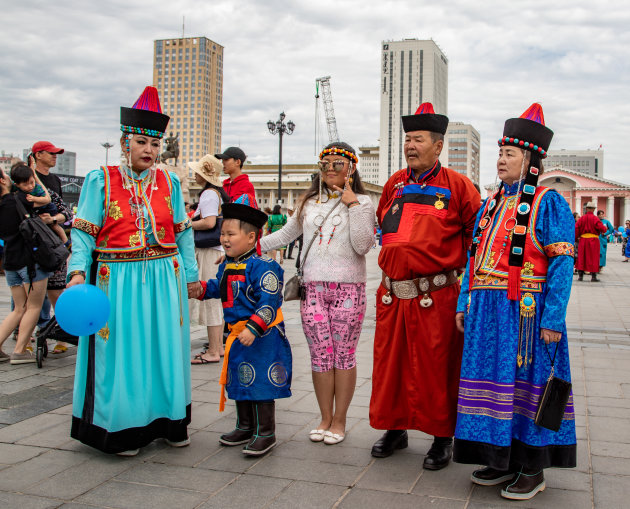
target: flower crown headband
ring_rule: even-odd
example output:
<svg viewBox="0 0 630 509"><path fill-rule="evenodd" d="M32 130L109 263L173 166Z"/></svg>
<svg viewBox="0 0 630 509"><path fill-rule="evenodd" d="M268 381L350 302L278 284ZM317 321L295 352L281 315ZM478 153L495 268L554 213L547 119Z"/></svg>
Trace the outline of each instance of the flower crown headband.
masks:
<svg viewBox="0 0 630 509"><path fill-rule="evenodd" d="M336 147L332 147L323 150L319 156L320 161L325 155L337 154L342 156L354 162L354 163L358 163L358 157L353 153L344 149Z"/></svg>

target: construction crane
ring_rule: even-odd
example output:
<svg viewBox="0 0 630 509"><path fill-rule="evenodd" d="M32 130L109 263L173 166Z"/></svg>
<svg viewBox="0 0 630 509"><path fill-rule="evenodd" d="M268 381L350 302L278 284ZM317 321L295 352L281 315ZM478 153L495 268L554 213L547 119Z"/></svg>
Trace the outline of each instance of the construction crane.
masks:
<svg viewBox="0 0 630 509"><path fill-rule="evenodd" d="M319 109L320 87L321 85L321 93L323 101L329 140L331 142L339 141L339 138L334 110L330 84L330 75L316 79L315 112L315 150L318 151L318 145Z"/></svg>

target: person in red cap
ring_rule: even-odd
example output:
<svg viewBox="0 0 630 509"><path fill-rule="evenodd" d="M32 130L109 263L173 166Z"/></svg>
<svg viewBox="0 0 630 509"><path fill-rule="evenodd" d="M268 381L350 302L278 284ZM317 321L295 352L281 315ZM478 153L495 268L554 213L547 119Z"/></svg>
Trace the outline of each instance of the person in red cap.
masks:
<svg viewBox="0 0 630 509"><path fill-rule="evenodd" d="M597 277L600 267L599 263L600 257L600 246L599 235L606 232L607 230L603 223L594 213L596 206L595 202L588 202L585 207L586 211L578 220L575 227L575 232L576 238L579 238L578 249L578 253L576 267L578 271L578 281L583 281L584 272L591 272L591 282L600 282Z"/></svg>
<svg viewBox="0 0 630 509"><path fill-rule="evenodd" d="M454 317L459 288L458 276L466 262L466 253L471 242L475 216L480 204L480 195L468 178L441 165L439 159L449 118L435 113L430 103L423 103L414 114L401 117L405 133L404 152L408 167L393 174L385 185L377 210L377 217L382 229L382 247L378 262L383 272L381 284L377 292L376 329L374 343L374 361L370 415L371 427L388 430L372 447L372 456L385 457L408 445L407 429L420 430L435 437L422 466L427 469L436 470L447 466L451 458L453 433L455 428L457 401L457 391L463 336L455 327Z"/></svg>
<svg viewBox="0 0 630 509"><path fill-rule="evenodd" d="M52 168L56 166L57 155L64 153L64 149L57 147L49 141L39 141L33 144L28 160L29 166L33 168L42 185L49 191L52 202L57 207L57 213L53 215L44 213L39 216L46 224L53 225L61 224L72 220L72 213L68 207L63 201L63 194L61 181L58 176L51 172ZM59 297L65 288L67 271L67 264L65 261L63 266L48 278L47 295L53 310ZM65 342L58 342L52 350L52 354L59 354L68 350Z"/></svg>
<svg viewBox="0 0 630 509"><path fill-rule="evenodd" d="M498 191L484 202L477 217L475 234L457 306L456 323L465 336L461 368L453 460L460 463L486 466L471 473L471 482L483 486L504 485L501 494L506 499L527 500L546 488L543 469L551 467L569 468L576 466L576 438L573 402L570 396L563 416L559 400L554 401L559 419L555 424L538 420L538 407L550 373L566 381L570 381L569 355L565 319L572 283L574 243L574 220L567 202L557 191L537 185L543 171L542 160L545 156L554 133L545 126L541 105L534 103L521 117L506 120L500 144L496 175L501 182Z"/></svg>
<svg viewBox="0 0 630 509"><path fill-rule="evenodd" d="M253 208L258 208L256 200L254 187L251 183L247 174L243 173L243 165L247 157L243 150L238 147L229 147L223 152L214 156L222 161L224 173L229 177L223 181L223 187L230 197L230 201L233 202L238 198L244 194L249 195Z"/></svg>
<svg viewBox="0 0 630 509"><path fill-rule="evenodd" d="M72 230L73 252L69 267L69 287L87 282L98 285L109 297L111 309L106 325L95 334L80 339L77 353L71 434L73 438L104 452L132 456L155 439L162 438L174 448L190 444L187 428L191 418L190 328L186 296L194 290L196 296L200 290L191 221L186 215L180 182L177 175L156 166L162 139L170 118L162 113L157 90L147 86L132 108L121 108L121 164L93 170L86 176Z"/></svg>

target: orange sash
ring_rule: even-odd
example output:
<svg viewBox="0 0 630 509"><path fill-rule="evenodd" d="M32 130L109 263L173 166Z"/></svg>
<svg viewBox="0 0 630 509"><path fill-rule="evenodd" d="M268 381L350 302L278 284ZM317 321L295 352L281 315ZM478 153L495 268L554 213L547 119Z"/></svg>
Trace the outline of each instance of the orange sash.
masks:
<svg viewBox="0 0 630 509"><path fill-rule="evenodd" d="M220 376L219 382L221 386L221 390L219 406L219 411L223 412L225 408L226 397L225 394L225 387L227 383L227 374L229 358L229 354L232 344L238 336L246 327L248 320L242 320L232 325L228 323L228 327L230 333L226 341L224 359ZM282 309L278 308L276 319L269 325L268 330L283 321Z"/></svg>

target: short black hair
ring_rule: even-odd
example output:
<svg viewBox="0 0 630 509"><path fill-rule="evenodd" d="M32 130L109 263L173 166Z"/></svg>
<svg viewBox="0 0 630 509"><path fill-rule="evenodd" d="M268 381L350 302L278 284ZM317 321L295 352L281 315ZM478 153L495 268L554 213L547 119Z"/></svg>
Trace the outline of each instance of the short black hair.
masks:
<svg viewBox="0 0 630 509"><path fill-rule="evenodd" d="M259 237L260 233L259 229L254 225L248 222L240 220L241 219L231 218L227 218L223 220L225 221L230 220L235 220L239 222L239 229L247 234L254 232L256 235L255 240L257 241Z"/></svg>
<svg viewBox="0 0 630 509"><path fill-rule="evenodd" d="M11 169L10 174L12 181L16 184L24 183L34 176L33 170L24 163L16 163Z"/></svg>
<svg viewBox="0 0 630 509"><path fill-rule="evenodd" d="M239 220L241 230L248 234L252 232L254 232L256 236L255 239L257 241L259 237L260 230L257 227L250 223L245 221Z"/></svg>

